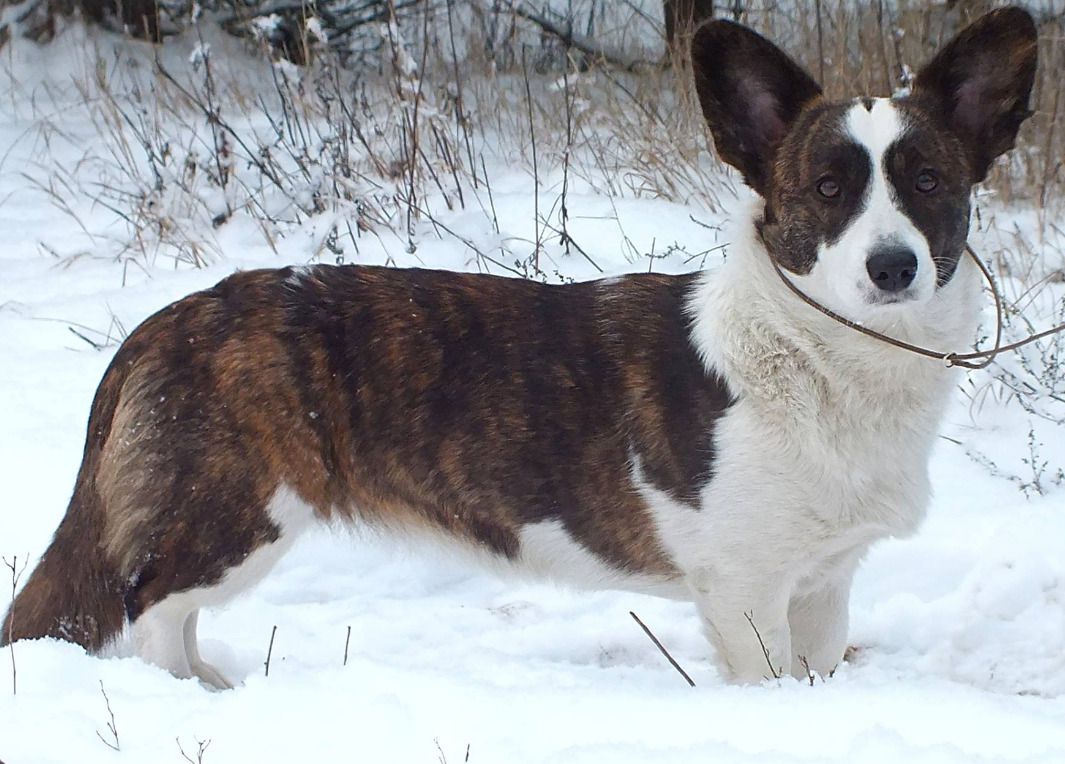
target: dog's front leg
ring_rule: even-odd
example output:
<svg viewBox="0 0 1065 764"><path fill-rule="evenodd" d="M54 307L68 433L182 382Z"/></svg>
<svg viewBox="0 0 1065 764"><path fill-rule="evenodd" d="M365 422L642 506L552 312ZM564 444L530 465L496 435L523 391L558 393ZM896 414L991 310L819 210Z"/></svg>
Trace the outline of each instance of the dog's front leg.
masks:
<svg viewBox="0 0 1065 764"><path fill-rule="evenodd" d="M791 673L798 678L806 678L813 674L824 678L830 676L842 659L847 645L847 635L849 620L849 598L854 569L852 565L826 581L816 590L793 597L789 607L788 618L792 636L792 659L790 665Z"/></svg>
<svg viewBox="0 0 1065 764"><path fill-rule="evenodd" d="M708 637L717 651L718 665L727 680L740 683L757 683L769 678L778 677L790 670L792 662L791 636L788 620L789 587L786 581L764 576L754 575L754 571L724 573L704 568L688 577Z"/></svg>

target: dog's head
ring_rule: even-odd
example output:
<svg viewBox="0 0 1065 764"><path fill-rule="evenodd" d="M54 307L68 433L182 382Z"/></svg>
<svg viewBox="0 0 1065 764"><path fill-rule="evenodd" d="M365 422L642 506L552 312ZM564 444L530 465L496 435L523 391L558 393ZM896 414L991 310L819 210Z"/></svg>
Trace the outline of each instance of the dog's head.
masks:
<svg viewBox="0 0 1065 764"><path fill-rule="evenodd" d="M770 254L806 291L835 309L859 319L928 300L952 278L968 237L970 187L984 179L994 158L1012 148L1020 124L1030 115L1028 103L1037 61L1036 28L1026 11L1006 7L983 16L946 45L917 75L910 95L891 99L864 98L834 103L823 98L820 86L776 46L747 28L720 19L702 26L693 37L692 57L699 99L720 157L741 172L748 185L766 200L760 234Z"/></svg>

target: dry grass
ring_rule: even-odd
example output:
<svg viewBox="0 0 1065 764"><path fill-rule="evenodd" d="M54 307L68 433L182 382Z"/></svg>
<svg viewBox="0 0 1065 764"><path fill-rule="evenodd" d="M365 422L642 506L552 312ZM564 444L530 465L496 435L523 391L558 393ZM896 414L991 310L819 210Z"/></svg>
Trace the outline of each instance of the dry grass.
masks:
<svg viewBox="0 0 1065 764"><path fill-rule="evenodd" d="M127 67L129 56L95 50L80 85L89 116L105 139L103 154L88 154L76 165L33 177L60 208L77 217L70 198L86 194L127 223L128 235L118 254L153 262L161 252L194 266L221 254L214 237L200 233L247 215L272 247L289 230L325 213L338 218L317 244L322 255L343 256L342 239L356 252L361 234L394 234L414 252L416 223L434 217L427 200L447 208L490 207L485 169L500 157L519 157L538 183L564 171L566 181L609 196L657 197L717 209L733 192L711 157L685 64L666 65L657 2L629 0L605 7L593 0L573 2L572 28L591 30L604 49L628 60L657 62L629 71L593 63L500 3L429 3L404 13L401 22L372 28L378 47L366 46L357 63L306 32L302 46L311 61L303 67L239 56L259 71L253 78L225 58L226 41L208 19L191 23L184 45L197 44L189 65L166 54L182 42L164 45L156 62L142 56L137 68ZM906 87L911 72L968 19L992 4L981 0L948 2L821 0L817 3L745 0L739 18L777 40L821 79L828 95L892 93ZM998 166L986 186L999 203L1037 206L1042 228L1053 225L1065 198L1065 131L1057 126L1065 66L1065 0L1035 2L1041 23L1042 63L1036 90L1036 114L1022 132L1020 150ZM565 236L562 199L540 211L537 228Z"/></svg>
<svg viewBox="0 0 1065 764"><path fill-rule="evenodd" d="M581 243L568 236L566 195L572 188L613 197L661 198L696 203L715 209L733 191L710 156L687 73L655 64L636 73L595 66L534 28L499 30L516 19L498 14L493 26L469 7L438 4L400 24L382 25L376 65L352 70L332 48L307 40L312 60L303 68L250 53L206 23L192 26L187 37L152 52L97 45L86 50L89 61L77 84L87 116L102 139L73 164L43 166L30 180L101 245L96 251L149 266L163 256L196 267L223 255L215 232L234 220L252 221L269 247L314 221L315 257L340 260L357 255L363 236L398 238L408 254L418 251L416 227L427 221L446 233L442 212L473 208L494 219L489 167L518 162L544 190L536 240L476 253L479 261L523 275L543 277L538 254L542 237L557 237L581 252ZM86 220L85 198L124 224L125 234L101 233ZM41 132L56 129L46 119Z"/></svg>

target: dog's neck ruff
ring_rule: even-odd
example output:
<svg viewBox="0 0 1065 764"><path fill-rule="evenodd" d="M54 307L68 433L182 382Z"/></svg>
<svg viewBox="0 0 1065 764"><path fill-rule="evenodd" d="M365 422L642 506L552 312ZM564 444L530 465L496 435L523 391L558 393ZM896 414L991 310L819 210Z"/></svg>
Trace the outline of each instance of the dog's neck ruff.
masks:
<svg viewBox="0 0 1065 764"><path fill-rule="evenodd" d="M775 367L814 369L829 387L875 396L908 394L918 387L948 390L951 376L943 363L933 363L863 335L802 303L776 273L769 253L756 229L765 205L758 198L736 222L725 264L705 274L694 291L689 305L693 329L693 339L707 367L723 371L729 381L765 377ZM978 320L980 291L977 268L965 263L929 302L886 315L883 320L867 322L865 326L907 342L932 347L961 347L973 337ZM788 380L777 380L769 387L776 390Z"/></svg>

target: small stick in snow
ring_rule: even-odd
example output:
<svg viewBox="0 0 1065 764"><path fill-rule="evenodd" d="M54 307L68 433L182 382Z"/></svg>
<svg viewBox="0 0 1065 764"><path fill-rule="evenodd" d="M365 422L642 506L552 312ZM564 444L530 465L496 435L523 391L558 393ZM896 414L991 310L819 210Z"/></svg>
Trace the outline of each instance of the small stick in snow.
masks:
<svg viewBox="0 0 1065 764"><path fill-rule="evenodd" d="M268 677L269 673L272 654L272 650L277 629L276 624L272 628L266 659L264 664L265 668L265 676Z"/></svg>
<svg viewBox="0 0 1065 764"><path fill-rule="evenodd" d="M643 630L653 643L667 659L674 668L687 682L692 687L696 687L695 683L652 632L633 611L630 611L630 615Z"/></svg>
<svg viewBox="0 0 1065 764"><path fill-rule="evenodd" d="M106 745L116 751L120 751L120 745L118 732L114 714L110 705L109 699L101 679L99 682L102 695L104 697L106 706L110 719L107 725L109 731L114 741L113 743L105 739L97 729L96 733L99 739Z"/></svg>
<svg viewBox="0 0 1065 764"><path fill-rule="evenodd" d="M815 682L815 675L810 667L806 657L801 655L797 658L803 667L807 677L810 686L813 687Z"/></svg>
<svg viewBox="0 0 1065 764"><path fill-rule="evenodd" d="M210 739L204 740L194 739L198 747L195 760L188 754L184 751L179 738L175 738L179 750L183 758L191 764L203 764L203 759L205 752L211 743Z"/></svg>
<svg viewBox="0 0 1065 764"><path fill-rule="evenodd" d="M351 632L351 627L350 624L347 628L347 632L344 649L343 664L341 665L346 666L348 659L349 647Z"/></svg>
<svg viewBox="0 0 1065 764"><path fill-rule="evenodd" d="M12 675L12 689L13 695L17 695L17 670L15 656L13 635L14 631L15 610L14 606L18 583L27 566L28 557L20 568L17 564L18 555L15 555L10 562L6 557L1 559L11 573L11 606L9 614L8 632L7 639L10 655Z"/></svg>
<svg viewBox="0 0 1065 764"><path fill-rule="evenodd" d="M743 613L754 631L772 676L775 679L781 679L781 671L773 667L770 654L753 620L753 612L749 613Z"/></svg>
<svg viewBox="0 0 1065 764"><path fill-rule="evenodd" d="M433 738L438 752L438 760L439 764L447 764L447 759L438 738ZM468 744L465 752L464 763L468 764L470 755L470 744Z"/></svg>
<svg viewBox="0 0 1065 764"><path fill-rule="evenodd" d="M67 326L68 330L80 339L90 345L93 349L98 351L103 349L103 345L100 344L91 339L71 326Z"/></svg>

